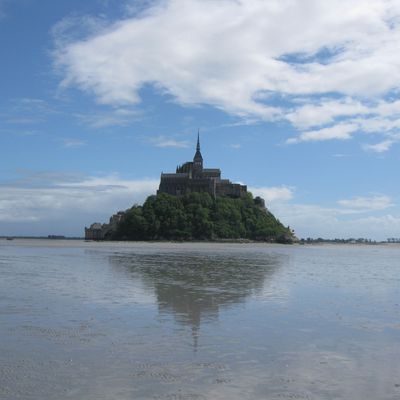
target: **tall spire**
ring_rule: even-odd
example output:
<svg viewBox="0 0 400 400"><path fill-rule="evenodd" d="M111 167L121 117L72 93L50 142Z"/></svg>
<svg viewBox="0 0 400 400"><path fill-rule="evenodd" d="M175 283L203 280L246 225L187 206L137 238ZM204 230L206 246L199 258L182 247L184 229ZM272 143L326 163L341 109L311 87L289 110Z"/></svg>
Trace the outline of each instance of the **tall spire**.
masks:
<svg viewBox="0 0 400 400"><path fill-rule="evenodd" d="M198 170L202 170L203 168L203 160L200 149L200 144L199 133L199 129L198 131L198 135L197 139L196 152L193 161L196 169Z"/></svg>
<svg viewBox="0 0 400 400"><path fill-rule="evenodd" d="M200 147L199 132L199 128L198 131L198 135L197 142L196 151L199 151L200 153Z"/></svg>

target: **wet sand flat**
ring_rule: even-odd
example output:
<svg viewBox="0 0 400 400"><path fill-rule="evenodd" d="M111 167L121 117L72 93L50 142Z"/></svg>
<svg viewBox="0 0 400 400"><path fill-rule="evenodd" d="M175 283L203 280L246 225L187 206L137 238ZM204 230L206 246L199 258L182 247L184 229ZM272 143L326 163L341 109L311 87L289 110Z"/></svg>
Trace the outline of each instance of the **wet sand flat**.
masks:
<svg viewBox="0 0 400 400"><path fill-rule="evenodd" d="M190 243L86 243L82 241L37 240L0 240L0 400L27 399L166 399L170 400L209 399L386 399L400 399L400 246L354 246L350 245L292 246L254 244Z"/></svg>

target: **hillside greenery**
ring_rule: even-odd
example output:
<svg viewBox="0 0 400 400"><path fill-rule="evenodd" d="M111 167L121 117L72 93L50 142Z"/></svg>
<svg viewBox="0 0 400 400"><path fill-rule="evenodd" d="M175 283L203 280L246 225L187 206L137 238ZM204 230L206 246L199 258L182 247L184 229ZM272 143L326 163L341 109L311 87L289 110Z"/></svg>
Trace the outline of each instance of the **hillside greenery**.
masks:
<svg viewBox="0 0 400 400"><path fill-rule="evenodd" d="M142 206L136 205L129 209L115 231L110 238L114 240L202 240L243 239L289 243L293 240L293 235L290 229L284 226L268 211L264 208L262 199L253 197L250 193L243 199L238 198L222 197L214 199L207 193L193 193L179 197L161 193L162 194L149 196Z"/></svg>

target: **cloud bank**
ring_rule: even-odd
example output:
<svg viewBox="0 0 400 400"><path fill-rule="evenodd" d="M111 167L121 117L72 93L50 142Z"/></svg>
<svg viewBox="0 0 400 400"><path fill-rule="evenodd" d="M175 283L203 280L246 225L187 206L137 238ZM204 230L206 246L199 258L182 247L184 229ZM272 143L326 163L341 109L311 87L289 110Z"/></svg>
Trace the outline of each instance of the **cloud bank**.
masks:
<svg viewBox="0 0 400 400"><path fill-rule="evenodd" d="M142 203L148 195L155 193L159 183L158 179L146 179L134 180L122 179L116 174L99 177L64 174L56 173L22 173L20 179L0 184L0 222L4 232L0 231L0 235L11 234L19 235L24 234L40 235L61 234L82 236L84 226L96 221L101 222L106 222L110 216L119 210L124 210L136 203Z"/></svg>
<svg viewBox="0 0 400 400"><path fill-rule="evenodd" d="M308 237L339 238L358 238L365 237L377 240L385 240L389 237L398 237L398 233L400 229L400 218L389 212L390 208L395 206L393 199L389 196L382 194L371 194L366 196L357 196L347 199L340 199L332 207L313 204L302 204L297 201L286 201L282 199L279 201L273 201L268 205L271 211L285 223L290 222L290 226L295 229L297 235L304 238Z"/></svg>
<svg viewBox="0 0 400 400"><path fill-rule="evenodd" d="M101 176L86 176L53 172L33 172L25 171L12 181L0 183L0 235L38 235L59 234L77 236L83 236L83 227L95 222L107 222L109 217L117 211L126 209L136 203L141 204L147 196L156 192L159 184L159 179L125 179L116 174ZM295 196L296 192L294 188L282 186L276 187L249 187L253 194L265 198L267 206L282 222L294 228L299 237L320 236L328 238L341 237L364 237L367 231L370 238L382 240L388 237L397 237L400 229L400 218L387 212L395 205L392 198L383 194L373 194L338 200L332 207L299 203Z"/></svg>
<svg viewBox="0 0 400 400"><path fill-rule="evenodd" d="M150 2L146 8L113 22L86 17L82 20L63 19L54 29L55 44L54 61L56 68L63 75L62 86L79 88L95 97L98 102L115 107L137 106L142 102L140 90L149 85L183 106L208 104L235 116L263 120L281 120L289 123L300 132L298 137L289 139L288 143L351 138L358 132L379 133L392 143L398 140L400 104L392 98L398 92L400 83L400 59L397 54L400 40L400 3L396 0L332 0L328 2L309 0L295 2L288 0L162 0ZM377 151L382 152L391 146L379 146Z"/></svg>
<svg viewBox="0 0 400 400"><path fill-rule="evenodd" d="M267 204L278 202L287 201L292 199L295 191L291 188L282 186L280 187L248 187L249 191L255 196L259 196L265 200Z"/></svg>

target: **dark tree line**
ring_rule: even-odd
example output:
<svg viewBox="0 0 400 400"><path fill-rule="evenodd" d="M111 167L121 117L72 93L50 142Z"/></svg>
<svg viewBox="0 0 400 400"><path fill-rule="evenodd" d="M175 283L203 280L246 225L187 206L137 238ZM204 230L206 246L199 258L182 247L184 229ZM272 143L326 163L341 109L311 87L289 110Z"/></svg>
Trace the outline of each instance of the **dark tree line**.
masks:
<svg viewBox="0 0 400 400"><path fill-rule="evenodd" d="M142 206L136 205L129 209L110 239L117 240L192 240L243 239L266 241L275 241L285 243L292 241L293 235L289 228L285 227L268 211L262 207L263 201L259 198L253 198L250 192L244 199L225 197L214 199L207 193L193 193L180 197L163 194L149 196Z"/></svg>

